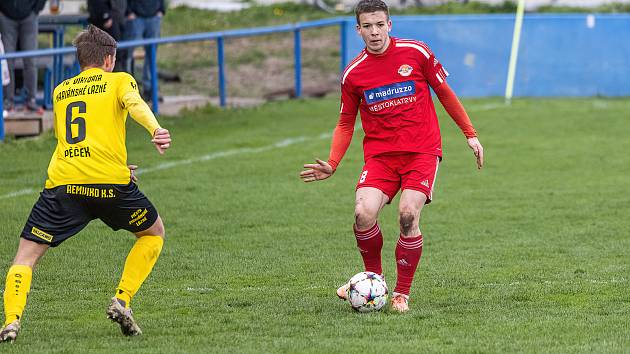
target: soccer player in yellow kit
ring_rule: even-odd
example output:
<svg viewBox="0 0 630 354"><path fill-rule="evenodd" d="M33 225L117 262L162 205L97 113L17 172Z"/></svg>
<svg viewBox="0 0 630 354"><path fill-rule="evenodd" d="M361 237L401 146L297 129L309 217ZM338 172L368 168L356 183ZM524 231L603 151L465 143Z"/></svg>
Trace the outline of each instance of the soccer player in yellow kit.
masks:
<svg viewBox="0 0 630 354"><path fill-rule="evenodd" d="M152 112L140 96L135 80L128 73L112 73L115 64L116 42L111 36L94 26L90 26L74 40L82 72L78 75L64 81L56 87L53 94L54 124L57 146L49 165L45 187L34 206L22 232L17 253L6 277L4 296L5 323L0 333L0 342L14 341L20 330L20 322L30 288L33 268L49 247L55 247L82 230L91 220L99 218L114 230L124 229L134 233L137 239L126 259L121 279L107 311L108 318L119 324L124 335L138 335L142 333L135 321L129 306L131 300L151 271L163 247L164 227L157 210L136 186L132 167L127 166L126 138L125 124L128 113L151 134L153 143L161 155L170 145L171 139L168 130L161 128Z"/></svg>

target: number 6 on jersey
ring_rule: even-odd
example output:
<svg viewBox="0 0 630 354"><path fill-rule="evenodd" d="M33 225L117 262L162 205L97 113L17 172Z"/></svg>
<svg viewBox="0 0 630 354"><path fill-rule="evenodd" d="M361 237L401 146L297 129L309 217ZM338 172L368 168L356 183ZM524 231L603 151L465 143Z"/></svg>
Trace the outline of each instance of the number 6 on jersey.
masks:
<svg viewBox="0 0 630 354"><path fill-rule="evenodd" d="M86 106L85 102L81 101L77 101L69 104L66 109L66 141L70 144L75 144L85 140L86 136L86 122L84 118L79 116L73 119L73 108L78 108L78 114L86 114ZM76 138L73 133L73 126L76 126L77 136L76 134Z"/></svg>

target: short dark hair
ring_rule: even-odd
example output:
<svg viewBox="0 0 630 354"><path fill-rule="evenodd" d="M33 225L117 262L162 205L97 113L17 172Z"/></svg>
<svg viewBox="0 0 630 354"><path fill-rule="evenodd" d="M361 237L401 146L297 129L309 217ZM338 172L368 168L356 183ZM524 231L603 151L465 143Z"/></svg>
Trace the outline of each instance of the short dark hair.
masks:
<svg viewBox="0 0 630 354"><path fill-rule="evenodd" d="M387 15L387 19L389 19L389 12L388 7L386 3L380 0L361 0L355 7L355 11L357 24L360 24L359 18L360 14L366 13L370 13L379 11L383 11Z"/></svg>
<svg viewBox="0 0 630 354"><path fill-rule="evenodd" d="M81 67L96 66L102 66L107 55L115 56L117 45L116 41L106 32L90 24L86 29L79 33L72 43L77 49L77 57Z"/></svg>

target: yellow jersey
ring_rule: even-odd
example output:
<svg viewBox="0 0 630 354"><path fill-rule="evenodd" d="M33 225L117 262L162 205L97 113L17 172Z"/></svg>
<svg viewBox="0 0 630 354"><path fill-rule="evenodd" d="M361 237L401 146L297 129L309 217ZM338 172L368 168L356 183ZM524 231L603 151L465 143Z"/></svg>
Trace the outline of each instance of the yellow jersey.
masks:
<svg viewBox="0 0 630 354"><path fill-rule="evenodd" d="M125 125L128 113L139 123L147 129L151 135L160 127L154 115L139 94L137 84L132 76L126 73L111 73L98 68L90 68L60 83L53 92L54 132L57 139L57 145L50 162L45 188L51 188L68 184L126 184L130 182L130 172L127 166L127 152L125 143L126 131Z"/></svg>

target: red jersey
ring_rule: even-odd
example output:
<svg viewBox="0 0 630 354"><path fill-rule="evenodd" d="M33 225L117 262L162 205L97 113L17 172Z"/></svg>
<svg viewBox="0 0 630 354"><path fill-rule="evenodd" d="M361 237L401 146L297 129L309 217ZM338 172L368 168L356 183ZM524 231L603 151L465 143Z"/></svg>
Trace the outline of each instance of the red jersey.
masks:
<svg viewBox="0 0 630 354"><path fill-rule="evenodd" d="M441 138L439 126L429 87L436 88L445 81L448 74L426 44L418 41L401 39L390 37L390 44L383 54L373 54L364 49L348 66L344 71L341 82L341 117L354 120L359 109L365 137L363 143L365 160L373 156L390 153L404 152L425 153L442 157Z"/></svg>

